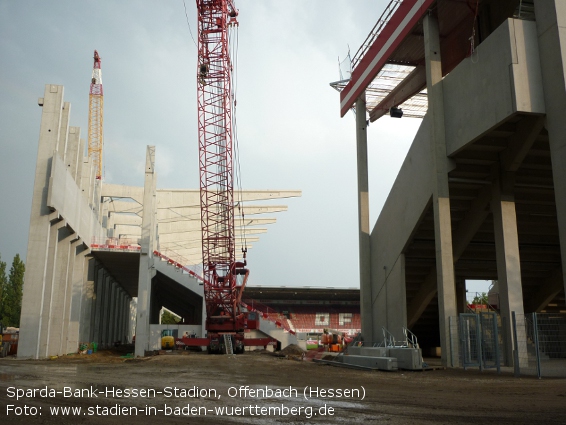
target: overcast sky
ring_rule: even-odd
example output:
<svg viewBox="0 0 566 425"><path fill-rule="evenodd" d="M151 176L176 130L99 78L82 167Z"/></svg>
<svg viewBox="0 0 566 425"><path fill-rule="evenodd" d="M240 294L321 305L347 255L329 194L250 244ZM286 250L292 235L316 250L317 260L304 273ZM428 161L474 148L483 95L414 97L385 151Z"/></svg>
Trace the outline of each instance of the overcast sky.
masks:
<svg viewBox="0 0 566 425"><path fill-rule="evenodd" d="M146 145L155 145L158 188L199 188L196 95L196 48L190 35L183 0L101 2L68 0L64 1L0 0L0 146L0 201L0 255L10 264L15 252L25 259L41 109L36 99L43 96L44 84L62 84L65 88L64 99L71 102L71 125L81 127L82 137L87 140L88 98L94 48L102 58L104 93L104 182L142 186ZM328 84L339 79L338 58L357 50L385 8L389 0L235 0L240 12L239 27L237 114L243 189L297 189L303 192L302 198L279 201L290 206L249 251L250 285L266 285L352 287L359 286L357 225L355 123L353 114L339 118L339 95ZM369 127L370 197L372 227L377 217L421 120L383 118ZM185 0L191 31L196 34L196 2Z"/></svg>

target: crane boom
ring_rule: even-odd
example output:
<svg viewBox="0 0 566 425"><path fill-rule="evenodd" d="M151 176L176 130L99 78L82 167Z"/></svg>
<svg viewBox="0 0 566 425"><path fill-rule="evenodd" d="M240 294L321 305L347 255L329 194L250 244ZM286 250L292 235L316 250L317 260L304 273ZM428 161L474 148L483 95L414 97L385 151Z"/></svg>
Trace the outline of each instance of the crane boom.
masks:
<svg viewBox="0 0 566 425"><path fill-rule="evenodd" d="M200 186L202 249L204 276L204 292L207 316L206 327L209 334L217 332L243 333L245 321L240 311L239 300L249 272L245 267L245 262L237 262L235 252L233 169L233 120L232 63L229 50L229 29L238 25L235 6L232 0L197 0L198 20L198 60L197 83ZM238 285L237 279L238 274L244 276L242 285Z"/></svg>
<svg viewBox="0 0 566 425"><path fill-rule="evenodd" d="M94 52L94 62L90 87L89 98L88 142L88 157L92 160L97 179L102 179L102 164L103 142L103 89L102 80L101 59L96 49Z"/></svg>

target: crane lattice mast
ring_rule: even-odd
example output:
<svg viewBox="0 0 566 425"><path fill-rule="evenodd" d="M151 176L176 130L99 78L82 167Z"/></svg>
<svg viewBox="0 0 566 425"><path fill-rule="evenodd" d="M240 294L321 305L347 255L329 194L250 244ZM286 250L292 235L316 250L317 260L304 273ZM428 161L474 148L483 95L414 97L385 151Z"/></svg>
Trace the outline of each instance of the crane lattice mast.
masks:
<svg viewBox="0 0 566 425"><path fill-rule="evenodd" d="M94 167L97 179L102 179L103 134L103 87L102 82L101 59L96 49L94 52L94 62L91 82L89 96L89 111L88 134L88 156L92 161Z"/></svg>
<svg viewBox="0 0 566 425"><path fill-rule="evenodd" d="M236 262L235 253L234 209L233 183L234 179L233 158L233 138L232 115L233 111L232 74L233 65L229 51L229 29L238 25L236 18L237 11L232 0L196 0L198 13L198 69L197 82L200 188L203 266L205 285L205 298L207 313L207 331L222 331L239 330L239 301L245 282L240 286L237 285L236 274L247 275L247 270L243 269L245 262Z"/></svg>

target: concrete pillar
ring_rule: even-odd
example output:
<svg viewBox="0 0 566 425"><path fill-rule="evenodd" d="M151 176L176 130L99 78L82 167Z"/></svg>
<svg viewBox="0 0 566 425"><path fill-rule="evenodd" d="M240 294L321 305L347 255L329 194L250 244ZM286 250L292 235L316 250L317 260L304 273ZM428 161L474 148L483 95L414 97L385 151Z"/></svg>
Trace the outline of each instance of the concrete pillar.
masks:
<svg viewBox="0 0 566 425"><path fill-rule="evenodd" d="M103 283L103 296L101 305L100 336L101 340L101 344L103 348L107 348L109 340L108 329L109 324L110 306L111 296L110 294L111 290L111 286L113 279L110 275L106 274Z"/></svg>
<svg viewBox="0 0 566 425"><path fill-rule="evenodd" d="M102 336L101 338L102 320L103 304L105 285L104 287L105 277L105 272L103 268L99 266L96 271L95 282L95 297L93 313L92 320L92 335L90 339L95 342L97 342L102 348Z"/></svg>
<svg viewBox="0 0 566 425"><path fill-rule="evenodd" d="M92 341L93 323L93 314L95 298L95 272L97 267L96 262L88 253L85 257L84 277L83 280L82 294L80 306L79 342L87 342Z"/></svg>
<svg viewBox="0 0 566 425"><path fill-rule="evenodd" d="M75 267L81 268L81 264L77 264L77 248L81 243L77 235L75 234L70 243L70 248L67 271L65 293L64 294L61 333L62 336L59 350L62 355L73 352L74 353L78 351L78 343L76 349L74 346L69 352L68 347L71 316L71 312L73 297L73 282L75 271ZM81 271L81 277L82 275L82 269Z"/></svg>
<svg viewBox="0 0 566 425"><path fill-rule="evenodd" d="M69 269L71 261L73 241L76 239L76 233L68 227L64 225L59 231L56 263L54 268L53 285L51 292L48 317L48 326L46 335L48 347L47 356L58 356L63 355L63 342L67 336L62 333L64 327L67 290L69 283Z"/></svg>
<svg viewBox="0 0 566 425"><path fill-rule="evenodd" d="M82 311L87 309L85 304L83 304L83 298L84 282L88 280L88 274L85 273L85 270L88 266L88 260L85 256L91 252L85 244L80 240L76 242L74 264L70 288L70 306L68 323L66 353L72 353L77 352L80 340L80 332L82 319L81 315Z"/></svg>
<svg viewBox="0 0 566 425"><path fill-rule="evenodd" d="M538 0L534 2L537 28L540 60L546 110L546 127L548 131L552 165L561 252L562 272L562 280L566 292L566 121L563 114L566 109L566 2L562 0Z"/></svg>
<svg viewBox="0 0 566 425"><path fill-rule="evenodd" d="M506 365L513 365L513 336L511 318L511 312L515 312L521 318L524 313L521 274L521 268L518 238L517 222L513 192L514 184L514 173L502 172L501 176L493 183L494 191L492 199L492 208L494 223L494 233L496 248L500 309L502 318L506 318L502 322L506 328L503 333L505 343ZM526 351L526 341L521 339L519 349L519 359L527 360ZM524 335L524 323L521 319L517 321L517 335Z"/></svg>
<svg viewBox="0 0 566 425"><path fill-rule="evenodd" d="M150 328L151 302L151 289L152 279L155 275L155 271L153 253L155 240L156 220L156 176L154 167L155 161L155 146L148 146L146 153L146 163L144 188L143 211L142 226L140 242L141 249L139 273L136 328L135 357L143 357L150 347Z"/></svg>
<svg viewBox="0 0 566 425"><path fill-rule="evenodd" d="M387 276L386 281L384 286L386 303L386 329L394 336L396 340L400 341L404 339L403 328L407 328L407 315L405 269L405 254L400 254L391 270L386 270Z"/></svg>
<svg viewBox="0 0 566 425"><path fill-rule="evenodd" d="M40 106L43 106L39 137L38 150L32 199L26 265L23 292L18 351L18 358L39 358L39 337L41 329L41 318L48 260L50 254L49 249L50 233L52 229L49 216L51 212L46 204L47 198L47 190L51 169L51 158L56 147L59 136L63 98L63 86L47 85L43 97L39 101Z"/></svg>
<svg viewBox="0 0 566 425"><path fill-rule="evenodd" d="M124 290L121 290L119 300L120 311L118 329L118 339L121 343L125 343L126 327L126 315L127 311L126 300L126 294Z"/></svg>
<svg viewBox="0 0 566 425"><path fill-rule="evenodd" d="M128 340L133 342L136 334L137 309L137 297L130 298L129 308L130 307L129 313L128 328Z"/></svg>
<svg viewBox="0 0 566 425"><path fill-rule="evenodd" d="M369 191L367 149L367 124L366 117L367 113L365 96L365 92L356 100L356 131L357 153L358 209L359 251L360 293L361 324L362 334L366 340L373 341L378 335L374 335L372 314L373 302L371 283L371 262L370 239L369 198Z"/></svg>
<svg viewBox="0 0 566 425"><path fill-rule="evenodd" d="M64 102L63 106L62 111L59 134L58 144L56 149L61 159L65 162L65 158L67 147L69 127L69 122L71 106L70 102Z"/></svg>
<svg viewBox="0 0 566 425"><path fill-rule="evenodd" d="M69 134L67 144L67 148L65 158L65 163L69 172L75 181L77 183L78 170L79 163L82 163L82 153L80 150L81 145L80 132L80 127L69 127Z"/></svg>
<svg viewBox="0 0 566 425"><path fill-rule="evenodd" d="M117 303L119 286L117 282L113 280L111 285L110 302L110 310L109 319L110 317L109 326L109 343L111 347L116 340L116 325L118 318L118 305Z"/></svg>
<svg viewBox="0 0 566 425"><path fill-rule="evenodd" d="M467 303L466 282L464 278L456 278L456 294L457 312L458 314L467 312Z"/></svg>
<svg viewBox="0 0 566 425"><path fill-rule="evenodd" d="M79 137L78 154L77 159L77 163L75 179L77 186L78 186L82 189L83 189L81 186L82 182L83 168L84 160L85 144L85 140ZM84 195L84 190L83 193Z"/></svg>
<svg viewBox="0 0 566 425"><path fill-rule="evenodd" d="M438 293L440 336L442 355L442 364L446 366L451 356L450 349L450 340L449 317L457 315L455 289L450 206L448 179L448 168L449 164L446 152L442 79L442 65L440 53L440 41L437 18L432 14L427 14L424 19L425 53L428 100L428 113L431 120L431 146L433 169L435 176L435 185L433 195L433 201L435 232L436 265Z"/></svg>
<svg viewBox="0 0 566 425"><path fill-rule="evenodd" d="M56 269L57 265L59 242L59 233L60 229L65 227L65 220L56 219L51 226L51 230L49 234L48 243L48 259L45 265L45 282L42 293L42 301L39 312L40 316L37 358L46 358L49 354L49 349L50 327L51 322L50 318L52 310L53 300L53 293L55 289L57 276Z"/></svg>

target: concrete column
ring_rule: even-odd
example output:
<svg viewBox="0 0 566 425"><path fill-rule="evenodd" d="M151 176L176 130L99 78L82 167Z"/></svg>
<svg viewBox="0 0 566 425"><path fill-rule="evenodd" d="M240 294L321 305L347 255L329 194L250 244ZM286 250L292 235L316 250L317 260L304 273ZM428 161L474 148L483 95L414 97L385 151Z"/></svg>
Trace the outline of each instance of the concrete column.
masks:
<svg viewBox="0 0 566 425"><path fill-rule="evenodd" d="M39 329L37 358L46 358L49 354L49 344L50 332L51 316L53 301L53 293L56 289L56 285L57 275L56 271L57 265L59 242L59 230L65 226L64 220L56 219L51 229L48 240L48 260L45 265L45 282L42 294L42 301L40 309L40 318Z"/></svg>
<svg viewBox="0 0 566 425"><path fill-rule="evenodd" d="M110 310L111 294L111 287L113 279L110 275L106 275L103 284L103 297L101 305L101 342L103 349L108 347L109 338L108 331Z"/></svg>
<svg viewBox="0 0 566 425"><path fill-rule="evenodd" d="M72 304L73 296L73 282L75 271L75 267L81 268L81 264L77 264L77 247L81 244L80 240L75 233L74 236L71 240L68 261L65 292L64 294L61 333L62 336L59 351L62 355L72 352L78 352L78 343L76 348L74 347L68 352L68 346Z"/></svg>
<svg viewBox="0 0 566 425"><path fill-rule="evenodd" d="M137 296L130 299L129 309L128 332L128 340L133 342L136 334L137 309Z"/></svg>
<svg viewBox="0 0 566 425"><path fill-rule="evenodd" d="M467 302L466 283L464 278L456 278L456 289L457 311L458 314L466 312L467 308Z"/></svg>
<svg viewBox="0 0 566 425"><path fill-rule="evenodd" d="M71 277L69 310L68 329L66 333L67 339L66 353L72 353L77 352L80 340L81 316L81 312L87 308L83 303L83 297L84 283L87 279L86 278L85 270L88 266L88 260L85 256L91 252L80 240L76 242L73 272Z"/></svg>
<svg viewBox="0 0 566 425"><path fill-rule="evenodd" d="M93 323L93 314L95 298L95 271L97 267L96 262L89 254L85 258L85 265L81 300L80 307L79 342L87 342L92 341Z"/></svg>
<svg viewBox="0 0 566 425"><path fill-rule="evenodd" d="M78 150L77 163L75 179L77 186L78 186L82 189L83 189L81 186L82 182L83 170L82 172L84 161L85 143L85 139L79 138ZM83 193L84 195L84 190Z"/></svg>
<svg viewBox="0 0 566 425"><path fill-rule="evenodd" d="M49 245L51 226L49 216L51 212L46 204L48 183L51 171L51 158L57 145L63 100L63 86L47 85L43 97L39 101L40 106L43 106L39 137L38 150L33 191L26 262L25 283L23 292L18 353L18 358L38 358L39 338L41 326L41 309L43 305L43 301L49 252Z"/></svg>
<svg viewBox="0 0 566 425"><path fill-rule="evenodd" d="M75 181L77 181L78 169L79 162L82 163L82 153L80 150L81 145L80 140L80 127L69 127L69 134L67 144L67 148L65 158L65 163L69 172Z"/></svg>
<svg viewBox="0 0 566 425"><path fill-rule="evenodd" d="M113 280L111 287L110 299L109 330L109 343L111 348L116 339L116 325L118 318L118 305L117 303L119 286L117 282Z"/></svg>
<svg viewBox="0 0 566 425"><path fill-rule="evenodd" d="M93 327L92 335L90 339L95 342L97 342L102 348L102 338L101 334L102 326L102 320L103 304L105 288L104 284L105 280L105 272L102 267L98 267L96 271L95 288L95 298L92 321Z"/></svg>
<svg viewBox="0 0 566 425"><path fill-rule="evenodd" d="M120 311L118 329L118 339L121 343L125 343L125 339L126 329L125 331L126 323L126 315L127 311L126 300L126 294L124 290L121 290L119 299Z"/></svg>
<svg viewBox="0 0 566 425"><path fill-rule="evenodd" d="M386 311L387 320L386 325L387 329L396 339L400 341L404 339L403 328L407 328L407 315L405 269L405 254L400 254L391 270L386 270L387 276L385 286Z"/></svg>
<svg viewBox="0 0 566 425"><path fill-rule="evenodd" d="M48 348L47 356L58 356L63 355L63 343L66 339L66 335L63 333L64 323L66 319L66 302L67 290L69 286L69 270L72 262L70 258L74 257L73 248L73 243L76 239L76 233L66 225L59 230L57 256L56 265L54 271L53 287L51 292L47 334Z"/></svg>
<svg viewBox="0 0 566 425"><path fill-rule="evenodd" d="M153 254L155 239L156 221L155 217L156 213L156 176L154 168L155 160L155 147L148 145L146 153L146 163L144 188L143 211L142 226L140 242L141 249L139 273L136 328L135 357L143 357L145 353L150 347L150 328L151 302L151 287L152 279L155 275L155 271Z"/></svg>
<svg viewBox="0 0 566 425"><path fill-rule="evenodd" d="M451 356L450 349L450 340L449 317L457 315L454 275L450 205L448 179L448 168L449 164L446 152L442 79L442 65L440 53L440 41L437 18L433 15L429 14L424 17L425 54L428 100L428 113L431 119L431 147L433 168L436 183L433 194L433 202L435 230L436 265L437 275L440 333L440 338L442 353L442 364L447 365Z"/></svg>
<svg viewBox="0 0 566 425"><path fill-rule="evenodd" d="M513 336L511 320L511 312L515 312L520 318L524 313L522 289L520 256L518 238L517 222L513 192L514 184L514 173L504 173L493 183L494 191L492 201L492 208L494 223L494 233L496 248L500 309L506 328L503 333L506 349L506 365L513 365ZM520 340L519 357L526 361L526 341ZM524 323L521 319L517 321L517 335L524 335Z"/></svg>
<svg viewBox="0 0 566 425"><path fill-rule="evenodd" d="M356 100L356 131L357 153L358 209L359 251L360 293L361 322L362 334L366 340L372 341L377 337L374 335L372 314L373 302L371 283L371 262L370 239L369 200L369 193L367 141L367 122L366 117L367 113L365 96L365 92Z"/></svg>
<svg viewBox="0 0 566 425"><path fill-rule="evenodd" d="M62 111L59 134L58 144L56 149L61 159L65 162L65 157L67 149L68 136L69 130L69 122L71 106L70 102L64 102L63 106Z"/></svg>
<svg viewBox="0 0 566 425"><path fill-rule="evenodd" d="M562 270L562 281L566 292L566 121L563 116L566 109L566 2L562 0L538 0L534 2L537 28L540 60L546 110L546 127L548 131L552 165L561 252Z"/></svg>

